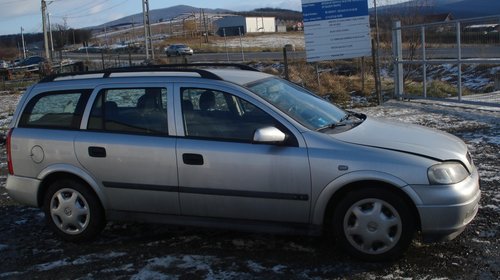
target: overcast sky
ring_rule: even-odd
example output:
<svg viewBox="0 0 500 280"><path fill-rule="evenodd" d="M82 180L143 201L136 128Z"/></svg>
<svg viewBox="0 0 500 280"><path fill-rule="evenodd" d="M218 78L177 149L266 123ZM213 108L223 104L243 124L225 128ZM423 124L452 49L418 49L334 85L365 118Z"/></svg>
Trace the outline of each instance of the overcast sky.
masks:
<svg viewBox="0 0 500 280"><path fill-rule="evenodd" d="M142 0L47 0L51 24L63 24L65 19L68 26L72 28L77 28L97 25L129 15L142 12ZM25 33L34 33L42 31L41 16L41 0L0 0L0 35L19 33L22 26ZM252 0L248 1L232 0L149 0L150 10L169 7L177 5L188 5L201 8L220 8L239 11L250 10L257 8L272 7L276 7L301 11L301 0ZM405 0L376 0L378 4L401 2ZM371 5L374 0L367 0Z"/></svg>

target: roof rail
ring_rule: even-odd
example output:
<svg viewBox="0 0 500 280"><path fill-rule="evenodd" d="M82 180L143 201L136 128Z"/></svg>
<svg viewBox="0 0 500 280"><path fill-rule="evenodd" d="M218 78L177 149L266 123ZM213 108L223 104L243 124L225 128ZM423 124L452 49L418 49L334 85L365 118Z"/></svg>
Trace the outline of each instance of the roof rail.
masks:
<svg viewBox="0 0 500 280"><path fill-rule="evenodd" d="M215 80L222 80L222 78L209 71L202 69L194 69L190 67L234 67L242 70L255 71L259 72L259 70L244 64L220 63L195 63L191 64L173 64L159 65L137 66L115 68L111 68L100 71L76 72L49 75L38 82L43 83L51 82L60 77L67 77L83 75L102 74L102 78L109 78L114 73L123 73L146 72L183 72L198 73L203 78Z"/></svg>
<svg viewBox="0 0 500 280"><path fill-rule="evenodd" d="M237 68L241 70L253 71L260 72L259 70L253 67L244 64L234 63L192 63L190 64L175 64L155 65L151 66L154 67L171 67L173 68L182 67L186 68L191 67L228 67Z"/></svg>

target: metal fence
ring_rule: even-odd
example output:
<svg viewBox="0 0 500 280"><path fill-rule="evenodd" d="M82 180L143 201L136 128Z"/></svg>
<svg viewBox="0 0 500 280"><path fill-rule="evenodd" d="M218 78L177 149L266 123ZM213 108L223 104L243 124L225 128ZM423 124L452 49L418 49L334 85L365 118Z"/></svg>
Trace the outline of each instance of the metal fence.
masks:
<svg viewBox="0 0 500 280"><path fill-rule="evenodd" d="M496 16L427 24L404 26L398 21L393 23L392 35L395 91L395 97L402 98L446 99L450 101L468 103L482 104L500 107L500 16Z"/></svg>

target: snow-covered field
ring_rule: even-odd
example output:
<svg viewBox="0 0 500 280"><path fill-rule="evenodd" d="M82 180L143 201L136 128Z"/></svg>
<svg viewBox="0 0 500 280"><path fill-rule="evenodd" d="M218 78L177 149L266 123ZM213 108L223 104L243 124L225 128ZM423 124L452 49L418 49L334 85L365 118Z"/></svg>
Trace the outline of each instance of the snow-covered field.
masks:
<svg viewBox="0 0 500 280"><path fill-rule="evenodd" d="M233 37L227 37L226 43L223 39L216 41L215 45L219 47L224 47L226 44L228 48L239 48L243 45L243 48L260 48L264 46L267 48L283 48L285 45L290 44L294 45L296 49L304 49L305 47L304 34L299 32L295 33L266 34L256 36L242 36L241 41L239 36Z"/></svg>
<svg viewBox="0 0 500 280"><path fill-rule="evenodd" d="M382 106L356 109L373 117L382 117L426 126L447 131L461 138L467 143L480 172L483 195L478 216L461 236L451 242L436 244L423 244L417 238L404 258L393 263L361 263L351 259L321 239L297 236L282 236L173 227L161 225L125 223L110 223L97 241L83 244L63 243L45 229L41 210L18 205L9 198L3 187L5 179L5 156L3 146L0 146L0 279L159 279L500 279L500 109L450 103L423 101L400 102L390 101ZM5 127L19 98L17 95L0 95L0 127Z"/></svg>

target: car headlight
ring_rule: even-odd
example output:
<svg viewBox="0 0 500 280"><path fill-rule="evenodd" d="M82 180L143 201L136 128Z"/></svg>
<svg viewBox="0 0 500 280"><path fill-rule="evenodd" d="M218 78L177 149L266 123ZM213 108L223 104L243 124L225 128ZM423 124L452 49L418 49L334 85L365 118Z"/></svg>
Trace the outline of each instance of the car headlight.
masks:
<svg viewBox="0 0 500 280"><path fill-rule="evenodd" d="M462 181L469 176L469 173L463 165L457 162L447 162L431 166L428 170L428 177L430 184L436 184L441 185L454 184Z"/></svg>

